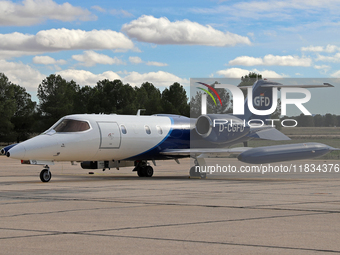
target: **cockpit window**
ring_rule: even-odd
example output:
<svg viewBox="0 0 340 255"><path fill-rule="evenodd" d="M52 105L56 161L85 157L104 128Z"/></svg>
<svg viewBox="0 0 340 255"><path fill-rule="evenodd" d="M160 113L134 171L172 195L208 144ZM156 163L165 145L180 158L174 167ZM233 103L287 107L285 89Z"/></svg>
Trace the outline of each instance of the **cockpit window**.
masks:
<svg viewBox="0 0 340 255"><path fill-rule="evenodd" d="M90 125L86 121L82 121L70 119L63 119L58 125L53 128L57 133L60 132L78 132L85 131L90 129Z"/></svg>

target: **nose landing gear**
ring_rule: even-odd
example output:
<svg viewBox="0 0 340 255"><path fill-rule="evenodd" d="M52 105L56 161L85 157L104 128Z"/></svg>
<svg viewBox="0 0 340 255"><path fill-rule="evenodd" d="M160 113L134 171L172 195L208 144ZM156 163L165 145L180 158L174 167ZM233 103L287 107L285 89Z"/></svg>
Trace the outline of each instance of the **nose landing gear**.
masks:
<svg viewBox="0 0 340 255"><path fill-rule="evenodd" d="M48 165L46 165L42 171L40 173L40 180L43 182L49 182L51 179L52 175L51 173Z"/></svg>
<svg viewBox="0 0 340 255"><path fill-rule="evenodd" d="M141 162L137 162L135 167L133 171L137 171L138 176L141 177L152 177L153 173L153 169L149 164L148 166L147 161L139 161Z"/></svg>

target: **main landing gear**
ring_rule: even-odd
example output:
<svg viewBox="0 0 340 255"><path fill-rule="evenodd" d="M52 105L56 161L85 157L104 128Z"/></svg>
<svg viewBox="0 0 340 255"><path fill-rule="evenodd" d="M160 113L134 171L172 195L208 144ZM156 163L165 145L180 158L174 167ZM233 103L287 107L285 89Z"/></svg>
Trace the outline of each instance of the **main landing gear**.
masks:
<svg viewBox="0 0 340 255"><path fill-rule="evenodd" d="M189 172L189 176L192 178L199 178L204 179L206 178L206 174L205 172L201 172L201 168L199 163L197 159L195 159L194 162L195 166L191 167ZM205 161L201 161L202 164L203 162L205 166Z"/></svg>
<svg viewBox="0 0 340 255"><path fill-rule="evenodd" d="M40 173L40 178L42 182L49 182L51 179L52 175L51 173L48 165L46 165L42 171Z"/></svg>
<svg viewBox="0 0 340 255"><path fill-rule="evenodd" d="M137 171L138 176L141 177L152 177L153 173L153 169L149 164L148 166L147 161L141 161L137 162L136 160L136 165L133 171Z"/></svg>

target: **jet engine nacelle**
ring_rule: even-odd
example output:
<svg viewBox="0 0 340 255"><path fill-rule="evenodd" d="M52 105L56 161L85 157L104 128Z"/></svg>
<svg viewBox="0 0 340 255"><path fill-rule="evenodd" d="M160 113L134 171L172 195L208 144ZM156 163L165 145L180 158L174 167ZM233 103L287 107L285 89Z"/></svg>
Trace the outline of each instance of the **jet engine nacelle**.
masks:
<svg viewBox="0 0 340 255"><path fill-rule="evenodd" d="M209 114L207 115L201 115L197 120L195 126L196 132L207 141L219 144L228 143L244 136L249 133L249 127L245 126L244 121L232 115L226 114Z"/></svg>

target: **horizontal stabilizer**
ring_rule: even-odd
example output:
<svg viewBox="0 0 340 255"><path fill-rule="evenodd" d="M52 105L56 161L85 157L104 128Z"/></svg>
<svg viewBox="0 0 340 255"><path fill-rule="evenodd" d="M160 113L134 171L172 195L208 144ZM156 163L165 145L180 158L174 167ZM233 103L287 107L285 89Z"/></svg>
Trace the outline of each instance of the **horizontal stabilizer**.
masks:
<svg viewBox="0 0 340 255"><path fill-rule="evenodd" d="M285 85L278 83L270 83L266 84L260 86L262 87L268 87L285 88L319 88L330 87L334 87L334 86L328 83L323 83L323 85Z"/></svg>
<svg viewBox="0 0 340 255"><path fill-rule="evenodd" d="M290 138L274 128L268 128L270 129L261 130L256 132L249 135L249 137L252 137L258 139L270 140L277 141L291 140Z"/></svg>
<svg viewBox="0 0 340 255"><path fill-rule="evenodd" d="M321 88L330 87L334 87L334 86L328 83L324 83L320 85L285 85L280 83L263 80L262 79L262 84L258 87L265 88L274 88L272 87L279 88ZM250 88L254 86L252 85L250 86L239 86L238 88L242 89L243 90L247 90L247 88Z"/></svg>

